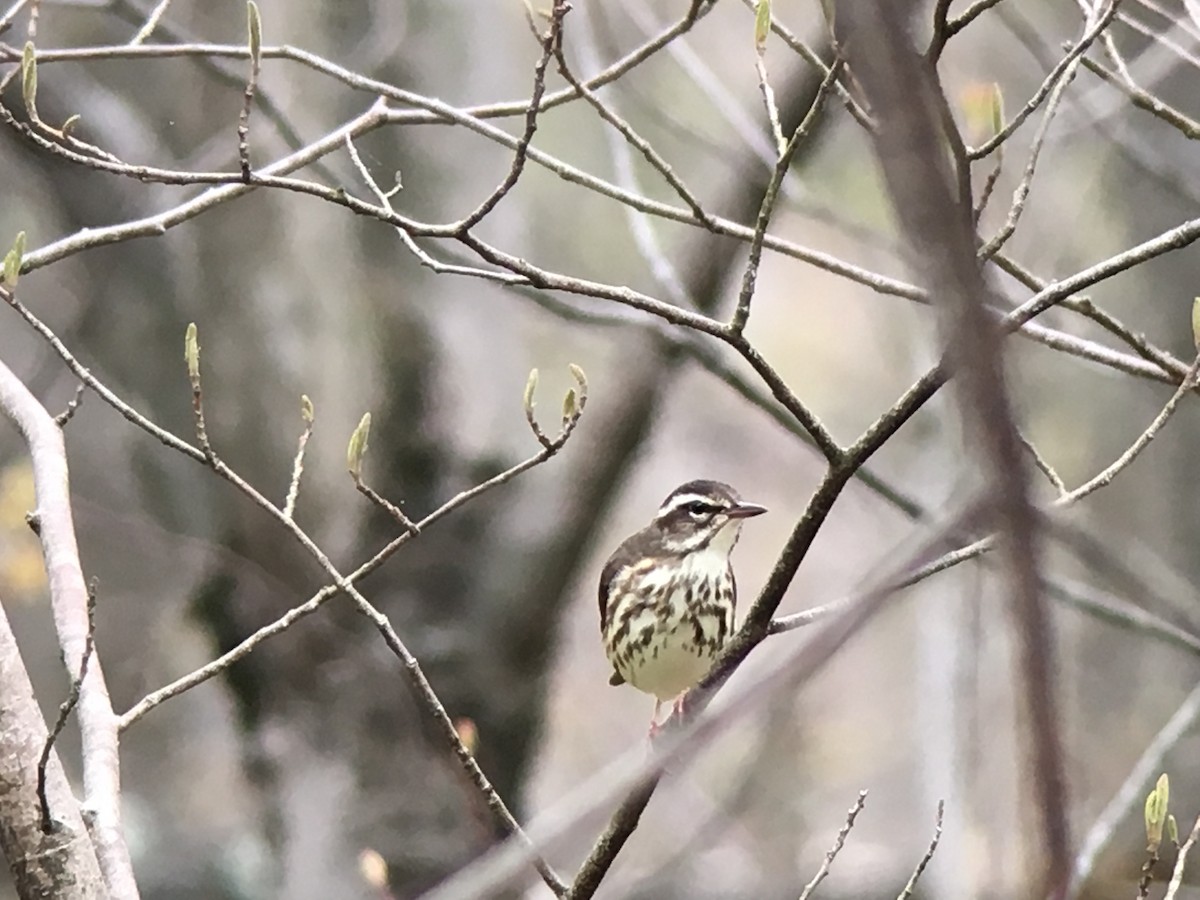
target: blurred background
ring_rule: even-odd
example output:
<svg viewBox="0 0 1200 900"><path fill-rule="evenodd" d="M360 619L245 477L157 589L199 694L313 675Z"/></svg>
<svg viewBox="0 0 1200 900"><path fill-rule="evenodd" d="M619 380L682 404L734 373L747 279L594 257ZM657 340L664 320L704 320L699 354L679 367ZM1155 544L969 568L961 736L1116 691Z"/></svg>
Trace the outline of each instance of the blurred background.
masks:
<svg viewBox="0 0 1200 900"><path fill-rule="evenodd" d="M823 471L822 458L773 416L770 395L732 352L711 341L721 363L767 398L764 410L677 348L680 333L633 311L591 299L512 288L424 269L388 226L301 194L259 190L155 236L91 249L23 277L21 296L96 376L157 423L191 439L190 397L181 351L186 323L199 326L210 436L230 466L282 503L307 393L317 412L296 519L345 572L397 534L397 525L356 493L344 470L346 441L362 413L373 413L367 481L415 518L537 450L520 406L529 369L540 369L539 409L552 429L572 361L587 370L592 398L563 453L433 526L361 584L418 658L453 718L473 723L479 763L523 822L558 807L564 794L644 738L652 700L627 687L611 688L598 632L596 585L605 557L683 480L724 479L771 513L747 524L734 558L744 607L755 596ZM966 564L901 593L808 685L766 701L668 777L601 891L601 897L794 898L813 875L861 789L867 804L818 897L895 897L928 846L938 800L946 801L943 842L918 887L918 897L1023 897L1032 881L1031 820L1005 592L988 565ZM368 623L339 598L217 678L153 711L122 736L125 819L144 898L378 898L359 871L368 848L388 861L394 897L417 897L498 839L485 809L417 713L393 658ZM66 429L84 570L99 581L98 646L117 710L212 658L323 586L320 568L276 524L223 481L157 442L89 394ZM1160 769L1171 772L1173 807L1185 832L1200 809L1197 739L1185 706L1200 671L1194 653L1055 601L1060 703L1076 847L1173 715L1179 732L1100 852L1081 897L1131 896L1145 852L1140 803ZM1060 279L1196 216L1200 201L1195 150L1181 134L1081 69L1054 120L1010 255L1042 279ZM940 356L932 310L780 254L765 255L747 336L842 443L850 442ZM664 156L710 211L752 225L773 159L755 68L752 8L721 0L691 30L601 93ZM539 51L520 3L353 0L328 5L261 0L265 45L295 45L370 77L464 108L528 97ZM1046 551L1046 576L1063 590L1141 608L1191 634L1198 632L1195 474L1200 415L1186 402L1150 450L1116 481L1061 518ZM746 245L650 217L533 165L477 231L485 241L552 271L624 286L722 317L734 308ZM82 114L76 134L127 161L195 171L234 170L246 60L201 57L50 62L39 67L38 110L51 123ZM871 461L870 471L917 504L921 517L856 482L841 497L789 591L782 613L836 601L903 559L979 484L950 393L935 399ZM1107 465L1150 423L1172 389L1013 337L1008 365L1025 432L1072 487ZM772 233L886 276L910 279L866 133L834 99L790 170ZM1079 6L1067 0L1004 0L949 42L938 71L969 145L989 136L979 99L998 83L1009 115L1025 103L1082 29ZM80 231L155 215L203 189L144 184L56 160L7 130L0 132L0 244L24 228L32 250ZM511 152L459 126L386 127L357 142L364 162L404 214L439 223L467 214L509 172ZM23 447L12 428L0 428L0 594L50 717L68 687L49 619L39 548L23 522L34 501ZM376 99L292 61L265 59L251 129L252 158L259 166L333 130ZM1196 116L1200 38L1180 0L1130 0L1110 32L1142 86ZM1196 251L1184 249L1098 285L1088 296L1161 348L1190 359L1189 309L1198 281ZM584 102L543 114L533 145L578 169L674 206L679 198ZM590 76L684 16L684 0L579 2L566 20L566 50L577 75ZM142 0L45 1L36 26L38 50L128 43L151 11ZM54 412L66 406L76 382L44 342L10 310L0 310L0 355ZM175 0L148 42L245 43L243 3ZM786 127L806 112L822 74L773 36L765 58ZM1014 136L980 234L1003 223L1041 111ZM820 3L774 0L774 16L828 59ZM344 150L299 174L371 199ZM736 677L751 678L808 637L805 629L770 639ZM1055 309L1044 324L1119 348L1082 316ZM584 829L553 849L552 862L570 874L596 835ZM993 269L994 283L1013 304L1031 291ZM423 243L441 261L462 261L455 244ZM78 776L76 736L66 735L63 762ZM912 22L919 45L929 33L928 8ZM25 16L0 40L21 47ZM2 98L20 110L19 77ZM491 120L516 135L520 116Z"/></svg>

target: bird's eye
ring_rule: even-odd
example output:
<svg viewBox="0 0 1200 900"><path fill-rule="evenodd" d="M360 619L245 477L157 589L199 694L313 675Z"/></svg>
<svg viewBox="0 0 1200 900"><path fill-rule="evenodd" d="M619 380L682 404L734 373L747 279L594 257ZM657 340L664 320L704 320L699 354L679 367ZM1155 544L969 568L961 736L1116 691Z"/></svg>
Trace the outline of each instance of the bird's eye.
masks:
<svg viewBox="0 0 1200 900"><path fill-rule="evenodd" d="M684 507L690 516L697 519L708 518L719 509L710 504L699 501L695 501L688 504Z"/></svg>

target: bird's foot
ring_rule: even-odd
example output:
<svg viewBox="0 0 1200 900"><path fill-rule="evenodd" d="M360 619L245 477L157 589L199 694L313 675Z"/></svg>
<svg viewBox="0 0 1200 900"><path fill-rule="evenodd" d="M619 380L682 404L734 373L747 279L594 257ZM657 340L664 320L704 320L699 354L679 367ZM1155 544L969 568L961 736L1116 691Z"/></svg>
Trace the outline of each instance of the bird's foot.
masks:
<svg viewBox="0 0 1200 900"><path fill-rule="evenodd" d="M685 714L686 699L688 695L686 691L674 699L672 709L672 713L670 718L677 719L681 722Z"/></svg>

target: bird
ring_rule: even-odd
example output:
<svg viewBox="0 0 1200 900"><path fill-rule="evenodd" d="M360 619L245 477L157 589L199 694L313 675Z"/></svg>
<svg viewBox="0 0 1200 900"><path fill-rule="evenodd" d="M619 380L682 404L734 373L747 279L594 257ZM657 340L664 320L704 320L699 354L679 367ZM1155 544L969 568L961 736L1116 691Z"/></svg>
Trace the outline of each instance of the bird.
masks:
<svg viewBox="0 0 1200 900"><path fill-rule="evenodd" d="M599 584L600 628L606 655L613 668L610 685L628 684L656 698L649 731L652 739L659 729L658 714L664 702L675 700L674 712L682 711L684 694L703 678L733 632L737 594L730 558L745 519L767 512L765 507L744 501L728 483L698 479L680 485L664 499L651 523L622 542L603 566Z"/></svg>

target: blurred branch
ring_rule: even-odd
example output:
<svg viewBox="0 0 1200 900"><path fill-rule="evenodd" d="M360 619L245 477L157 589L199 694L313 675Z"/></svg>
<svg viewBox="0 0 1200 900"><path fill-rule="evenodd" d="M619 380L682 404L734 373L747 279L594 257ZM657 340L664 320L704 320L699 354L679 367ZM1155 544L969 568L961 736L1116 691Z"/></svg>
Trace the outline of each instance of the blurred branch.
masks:
<svg viewBox="0 0 1200 900"><path fill-rule="evenodd" d="M1200 139L1200 123L1139 86L1131 79L1122 77L1090 58L1084 57L1082 61L1084 67L1107 83L1121 90L1130 99L1134 106L1152 114L1177 130L1190 140Z"/></svg>
<svg viewBox="0 0 1200 900"><path fill-rule="evenodd" d="M171 0L159 0L159 2L147 15L144 22L129 43L134 46L142 44L146 41L159 25L170 4Z"/></svg>
<svg viewBox="0 0 1200 900"><path fill-rule="evenodd" d="M903 34L906 11L901 5L869 8L845 2L839 8L846 18L854 70L877 113L876 149L895 210L931 292L943 300L943 337L961 385L962 417L976 437L979 456L988 469L989 503L998 519L1013 620L1020 647L1021 686L1033 749L1031 763L1040 827L1041 880L1050 896L1062 896L1068 855L1067 796L1056 703L1053 628L1043 596L1039 563L1038 520L1029 496L1013 412L1005 382L1000 333L985 309L989 293L976 258L969 197L963 197L940 150L954 124L937 112L946 105L935 80L913 48L895 36ZM1085 38L1100 34L1097 26Z"/></svg>
<svg viewBox="0 0 1200 900"><path fill-rule="evenodd" d="M131 900L139 896L121 821L118 730L99 659L85 669L84 660L90 654L88 594L78 556L70 499L66 455L61 428L11 371L0 361L0 409L15 424L27 443L32 464L37 502L35 530L42 545L55 627L68 671L81 674L77 714L82 742L82 764L89 829L108 891L114 899Z"/></svg>

